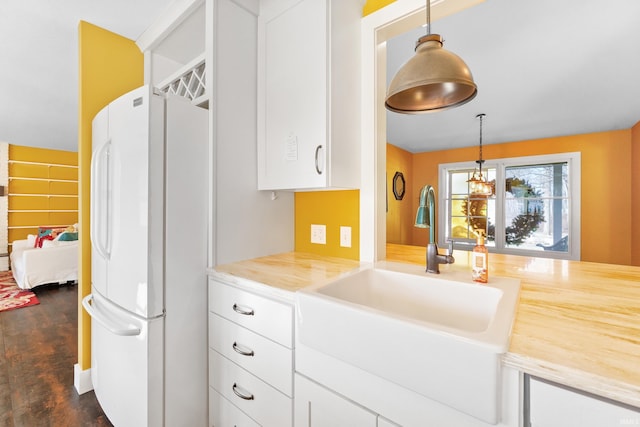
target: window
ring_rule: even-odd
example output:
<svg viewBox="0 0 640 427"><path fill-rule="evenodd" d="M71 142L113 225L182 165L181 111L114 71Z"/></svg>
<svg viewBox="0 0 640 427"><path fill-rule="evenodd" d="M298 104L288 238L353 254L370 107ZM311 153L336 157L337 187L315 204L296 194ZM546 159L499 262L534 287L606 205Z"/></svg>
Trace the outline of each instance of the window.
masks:
<svg viewBox="0 0 640 427"><path fill-rule="evenodd" d="M486 237L486 244L493 252L566 259L580 259L580 153L563 153L553 155L500 159L486 162L482 172L493 185L495 193L489 197L470 194L468 181L477 165L473 162L440 165L439 202L439 227L440 245L444 244L446 240L453 239L457 249L470 249L475 245L476 235L481 231Z"/></svg>

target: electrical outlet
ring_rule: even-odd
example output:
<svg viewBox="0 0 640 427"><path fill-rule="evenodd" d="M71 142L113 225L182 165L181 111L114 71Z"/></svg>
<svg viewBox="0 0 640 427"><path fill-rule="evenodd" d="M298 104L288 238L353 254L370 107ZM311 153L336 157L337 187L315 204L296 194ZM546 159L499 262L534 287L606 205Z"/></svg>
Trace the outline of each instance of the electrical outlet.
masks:
<svg viewBox="0 0 640 427"><path fill-rule="evenodd" d="M345 226L341 226L340 229L340 246L350 248L351 246L351 227Z"/></svg>
<svg viewBox="0 0 640 427"><path fill-rule="evenodd" d="M326 244L326 225L322 225L312 224L311 227L311 243L320 244Z"/></svg>

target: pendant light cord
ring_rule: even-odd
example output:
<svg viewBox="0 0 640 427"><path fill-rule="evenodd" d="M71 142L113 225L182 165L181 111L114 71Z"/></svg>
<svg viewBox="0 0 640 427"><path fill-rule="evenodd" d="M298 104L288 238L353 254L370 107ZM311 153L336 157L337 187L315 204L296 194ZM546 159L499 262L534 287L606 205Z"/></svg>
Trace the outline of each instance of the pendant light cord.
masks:
<svg viewBox="0 0 640 427"><path fill-rule="evenodd" d="M427 0L426 7L426 16L427 32L427 36L431 34L431 26L430 22L431 18L430 13L430 0Z"/></svg>
<svg viewBox="0 0 640 427"><path fill-rule="evenodd" d="M477 115L480 121L480 125L479 130L480 128L479 141L479 160L478 160L480 175L482 174L482 162L483 164L482 155L482 139L483 119L485 115L485 114L482 113Z"/></svg>

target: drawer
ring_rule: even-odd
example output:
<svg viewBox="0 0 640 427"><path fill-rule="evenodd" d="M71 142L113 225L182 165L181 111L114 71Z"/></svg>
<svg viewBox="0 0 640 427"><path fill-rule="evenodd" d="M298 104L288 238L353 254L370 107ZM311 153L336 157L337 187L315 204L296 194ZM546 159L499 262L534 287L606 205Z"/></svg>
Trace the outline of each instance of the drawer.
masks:
<svg viewBox="0 0 640 427"><path fill-rule="evenodd" d="M239 409L261 425L268 427L292 427L293 403L291 399L266 383L213 350L209 348L209 383L214 389Z"/></svg>
<svg viewBox="0 0 640 427"><path fill-rule="evenodd" d="M266 298L228 285L213 279L209 279L210 286L209 299L209 310L229 320L277 342L289 348L293 347L293 306Z"/></svg>
<svg viewBox="0 0 640 427"><path fill-rule="evenodd" d="M254 421L212 388L209 388L209 409L210 419L209 423L210 427L259 427L261 426Z"/></svg>
<svg viewBox="0 0 640 427"><path fill-rule="evenodd" d="M210 347L248 371L281 391L290 397L293 397L293 354L292 350L225 319L214 313L209 313L209 343Z"/></svg>

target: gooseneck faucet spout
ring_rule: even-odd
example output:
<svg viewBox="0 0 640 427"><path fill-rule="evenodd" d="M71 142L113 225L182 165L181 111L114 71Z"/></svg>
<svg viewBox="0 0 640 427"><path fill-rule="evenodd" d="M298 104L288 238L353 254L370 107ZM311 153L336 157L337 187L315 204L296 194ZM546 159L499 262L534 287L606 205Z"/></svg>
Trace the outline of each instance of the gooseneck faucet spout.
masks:
<svg viewBox="0 0 640 427"><path fill-rule="evenodd" d="M422 189L420 195L420 202L416 216L415 226L421 228L429 228L429 242L426 249L426 271L429 273L439 274L439 264L451 264L456 261L452 255L453 249L453 241L449 241L449 249L446 255L439 254L435 238L435 193L432 186L426 184Z"/></svg>

